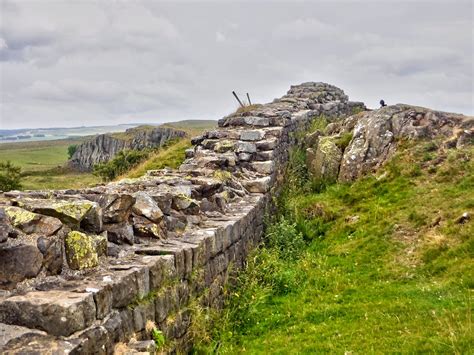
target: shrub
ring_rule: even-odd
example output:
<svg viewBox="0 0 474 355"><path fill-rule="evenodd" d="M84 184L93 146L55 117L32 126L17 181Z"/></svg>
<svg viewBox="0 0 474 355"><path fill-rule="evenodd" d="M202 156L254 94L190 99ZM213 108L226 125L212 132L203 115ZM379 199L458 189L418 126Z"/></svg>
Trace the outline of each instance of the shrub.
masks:
<svg viewBox="0 0 474 355"><path fill-rule="evenodd" d="M296 224L288 222L283 216L279 221L269 226L267 236L267 244L269 248L277 251L280 257L285 260L296 260L305 246L303 235L297 231Z"/></svg>
<svg viewBox="0 0 474 355"><path fill-rule="evenodd" d="M110 181L123 174L140 163L142 161L147 158L149 154L149 150L123 150L116 155L113 159L108 162L104 163L100 163L95 165L93 170L93 174L100 177L105 181Z"/></svg>
<svg viewBox="0 0 474 355"><path fill-rule="evenodd" d="M77 145L69 145L67 149L68 155L68 159L71 159L74 154L75 153L77 149Z"/></svg>
<svg viewBox="0 0 474 355"><path fill-rule="evenodd" d="M21 168L13 166L10 161L4 163L0 161L0 190L5 191L16 190L21 188L21 182L20 184L21 176Z"/></svg>

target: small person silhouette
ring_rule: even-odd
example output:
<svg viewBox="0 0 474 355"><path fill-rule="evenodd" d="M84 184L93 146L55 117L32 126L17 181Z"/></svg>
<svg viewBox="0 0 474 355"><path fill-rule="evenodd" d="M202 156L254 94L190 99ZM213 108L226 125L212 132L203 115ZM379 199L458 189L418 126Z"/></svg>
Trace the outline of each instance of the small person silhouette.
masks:
<svg viewBox="0 0 474 355"><path fill-rule="evenodd" d="M381 107L388 106L384 103L386 102L382 99L381 101L380 99L380 103Z"/></svg>

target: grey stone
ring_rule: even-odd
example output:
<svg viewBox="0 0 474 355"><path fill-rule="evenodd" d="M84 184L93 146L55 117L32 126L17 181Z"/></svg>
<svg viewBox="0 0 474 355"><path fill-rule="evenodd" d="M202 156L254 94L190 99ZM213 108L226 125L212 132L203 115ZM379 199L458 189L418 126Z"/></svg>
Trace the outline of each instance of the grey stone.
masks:
<svg viewBox="0 0 474 355"><path fill-rule="evenodd" d="M249 130L247 131L242 131L240 135L240 140L245 141L257 141L263 139L264 135L265 137L265 132L260 130Z"/></svg>
<svg viewBox="0 0 474 355"><path fill-rule="evenodd" d="M116 224L104 224L104 228L107 232L107 237L109 241L118 244L122 244L126 243L132 245L134 244L134 235L133 228L130 224L126 223L118 223Z"/></svg>
<svg viewBox="0 0 474 355"><path fill-rule="evenodd" d="M0 303L0 321L9 324L15 324L46 331L50 334L58 336L67 336L88 326L94 321L96 312L93 297L87 293L77 293L65 291L51 291L39 292L35 291L22 295L10 297Z"/></svg>
<svg viewBox="0 0 474 355"><path fill-rule="evenodd" d="M255 153L257 150L256 146L254 143L248 142L244 142L240 141L237 143L236 150L237 152L242 153L240 152L251 153Z"/></svg>
<svg viewBox="0 0 474 355"><path fill-rule="evenodd" d="M153 198L144 192L139 192L134 195L136 200L133 206L132 211L136 214L140 216L146 217L148 219L153 222L160 222L163 216L163 214L161 210L156 203Z"/></svg>
<svg viewBox="0 0 474 355"><path fill-rule="evenodd" d="M32 245L20 245L16 246L13 246L0 249L0 288L13 288L17 283L29 278L35 277L40 271L43 259L43 256L36 246Z"/></svg>
<svg viewBox="0 0 474 355"><path fill-rule="evenodd" d="M264 193L269 191L270 187L271 178L270 176L266 176L266 177L259 178L251 180L243 181L242 180L242 184L249 192L256 193Z"/></svg>
<svg viewBox="0 0 474 355"><path fill-rule="evenodd" d="M269 175L273 173L275 168L275 165L273 161L258 161L260 162L255 162L251 163L251 166L253 170L257 172L262 174Z"/></svg>
<svg viewBox="0 0 474 355"><path fill-rule="evenodd" d="M269 118L267 117L246 116L245 116L243 119L244 119L245 124L253 126L269 126L270 124Z"/></svg>

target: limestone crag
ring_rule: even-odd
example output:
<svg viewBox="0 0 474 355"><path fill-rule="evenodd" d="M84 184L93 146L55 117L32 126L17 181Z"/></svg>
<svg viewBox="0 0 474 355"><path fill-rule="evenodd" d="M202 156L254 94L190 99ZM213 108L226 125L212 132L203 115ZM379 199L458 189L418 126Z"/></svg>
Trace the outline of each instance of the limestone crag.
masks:
<svg viewBox="0 0 474 355"><path fill-rule="evenodd" d="M160 147L171 139L180 138L185 136L185 132L171 128L165 127L157 127L142 126L134 128L127 129L125 133L113 134L102 134L95 137L94 138L79 145L68 163L71 168L81 171L91 171L95 164L106 162L113 158L116 154L125 149L136 149L140 150L145 148Z"/></svg>
<svg viewBox="0 0 474 355"><path fill-rule="evenodd" d="M323 114L334 120L346 117L356 110L365 109L362 103L350 102L342 90L324 83L305 83L291 88L284 97L246 112L237 112L220 120L218 128L193 139L194 147L186 152L187 159L177 171L166 170L150 171L142 178L124 180L88 189L75 190L11 192L0 194L0 230L1 270L8 265L9 272L0 272L0 286L4 289L0 303L0 329L4 335L2 352L12 353L56 350L64 353L85 354L113 353L115 343L128 341L133 335L138 340L147 338L145 323L151 319L164 332L169 350L186 351L192 339L188 329L192 319L188 306L191 300L204 306L221 307L223 300L223 287L230 271L242 266L248 253L262 237L264 213L270 208L272 194L281 179L291 146L298 144L299 132L308 128L313 118ZM22 252L31 257L21 259Z"/></svg>
<svg viewBox="0 0 474 355"><path fill-rule="evenodd" d="M396 150L400 139L431 139L438 138L442 139L447 147L460 147L474 143L474 118L456 114L436 111L425 108L401 104L397 104L372 111L365 111L342 120L330 123L324 132L317 131L307 139L308 143L308 167L313 176L318 179L337 180L344 182L351 181L370 172L374 172L390 158ZM350 138L347 147L343 147L343 153L339 152L336 143L349 134Z"/></svg>

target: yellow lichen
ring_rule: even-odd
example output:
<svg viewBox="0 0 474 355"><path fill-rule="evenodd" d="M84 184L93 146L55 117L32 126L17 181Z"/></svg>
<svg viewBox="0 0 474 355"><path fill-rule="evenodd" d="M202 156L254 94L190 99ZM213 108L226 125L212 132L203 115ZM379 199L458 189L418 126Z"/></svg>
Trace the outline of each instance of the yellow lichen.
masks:
<svg viewBox="0 0 474 355"><path fill-rule="evenodd" d="M17 227L24 224L28 223L32 221L38 216L34 213L17 207L7 207L6 206L5 211L11 222L13 226Z"/></svg>
<svg viewBox="0 0 474 355"><path fill-rule="evenodd" d="M83 233L76 231L72 231L67 234L65 241L66 253L68 263L71 268L80 270L94 267L98 265L98 257L93 240L91 237Z"/></svg>
<svg viewBox="0 0 474 355"><path fill-rule="evenodd" d="M222 182L226 182L232 179L232 175L230 172L223 170L216 170L213 175L214 178Z"/></svg>

